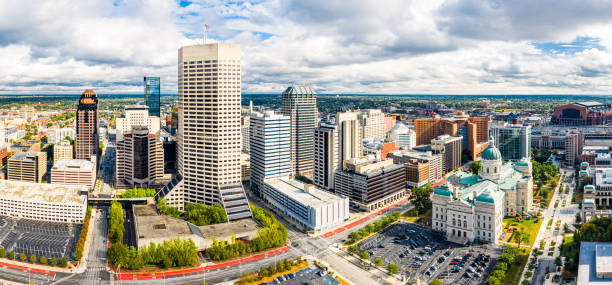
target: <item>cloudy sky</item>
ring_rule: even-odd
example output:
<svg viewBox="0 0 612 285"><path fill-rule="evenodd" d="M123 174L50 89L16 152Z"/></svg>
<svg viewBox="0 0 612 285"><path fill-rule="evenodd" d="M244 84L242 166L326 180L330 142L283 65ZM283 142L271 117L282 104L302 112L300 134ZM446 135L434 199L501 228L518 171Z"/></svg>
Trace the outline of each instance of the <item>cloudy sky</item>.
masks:
<svg viewBox="0 0 612 285"><path fill-rule="evenodd" d="M161 76L163 93L176 93L177 50L180 46L201 43L204 23L210 25L209 40L241 44L243 56L243 91L250 93L280 93L289 84L310 84L320 93L337 94L349 93L408 94L612 94L612 1L554 0L469 0L463 1L413 0L269 0L242 1L94 0L17 1L0 0L0 93L79 93L85 88L93 88L100 93L141 93L143 76Z"/></svg>

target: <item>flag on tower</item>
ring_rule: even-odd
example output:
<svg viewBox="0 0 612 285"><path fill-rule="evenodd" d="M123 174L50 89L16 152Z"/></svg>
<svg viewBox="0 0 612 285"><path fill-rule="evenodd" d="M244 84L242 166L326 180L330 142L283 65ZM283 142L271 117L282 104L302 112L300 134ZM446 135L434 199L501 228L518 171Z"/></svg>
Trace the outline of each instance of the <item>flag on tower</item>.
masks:
<svg viewBox="0 0 612 285"><path fill-rule="evenodd" d="M205 30L209 30L209 27L206 23L205 26Z"/></svg>

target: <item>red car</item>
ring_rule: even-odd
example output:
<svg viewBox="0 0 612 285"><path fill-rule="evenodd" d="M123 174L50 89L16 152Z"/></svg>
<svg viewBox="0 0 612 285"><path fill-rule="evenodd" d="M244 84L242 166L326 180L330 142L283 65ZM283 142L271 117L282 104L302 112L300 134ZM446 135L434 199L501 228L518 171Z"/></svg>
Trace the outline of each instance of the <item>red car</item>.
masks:
<svg viewBox="0 0 612 285"><path fill-rule="evenodd" d="M450 265L456 265L460 262L454 260L450 262Z"/></svg>
<svg viewBox="0 0 612 285"><path fill-rule="evenodd" d="M468 253L464 256L470 257L470 258L474 255L472 253Z"/></svg>

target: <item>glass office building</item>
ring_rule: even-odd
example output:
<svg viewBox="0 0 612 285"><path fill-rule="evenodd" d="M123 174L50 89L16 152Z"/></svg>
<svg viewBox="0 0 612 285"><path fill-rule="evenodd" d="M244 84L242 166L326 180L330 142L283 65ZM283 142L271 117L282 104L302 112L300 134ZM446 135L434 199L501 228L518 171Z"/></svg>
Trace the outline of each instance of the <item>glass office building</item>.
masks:
<svg viewBox="0 0 612 285"><path fill-rule="evenodd" d="M160 77L144 77L145 91L145 103L148 107L149 112L149 116L155 116L160 117Z"/></svg>

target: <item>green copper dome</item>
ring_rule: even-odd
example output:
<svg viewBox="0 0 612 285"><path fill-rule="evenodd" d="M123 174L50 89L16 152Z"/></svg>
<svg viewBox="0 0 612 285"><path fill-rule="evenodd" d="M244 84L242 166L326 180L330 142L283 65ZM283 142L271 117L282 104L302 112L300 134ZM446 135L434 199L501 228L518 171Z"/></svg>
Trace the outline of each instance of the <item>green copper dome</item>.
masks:
<svg viewBox="0 0 612 285"><path fill-rule="evenodd" d="M479 195L476 197L476 201L480 202L491 203L495 203L494 199L490 193L488 192L483 192L483 193Z"/></svg>
<svg viewBox="0 0 612 285"><path fill-rule="evenodd" d="M447 189L439 188L434 191L434 194L445 196L451 196L453 195L451 191Z"/></svg>
<svg viewBox="0 0 612 285"><path fill-rule="evenodd" d="M488 146L482 153L482 159L485 160L501 160L502 158L501 152L494 146Z"/></svg>

